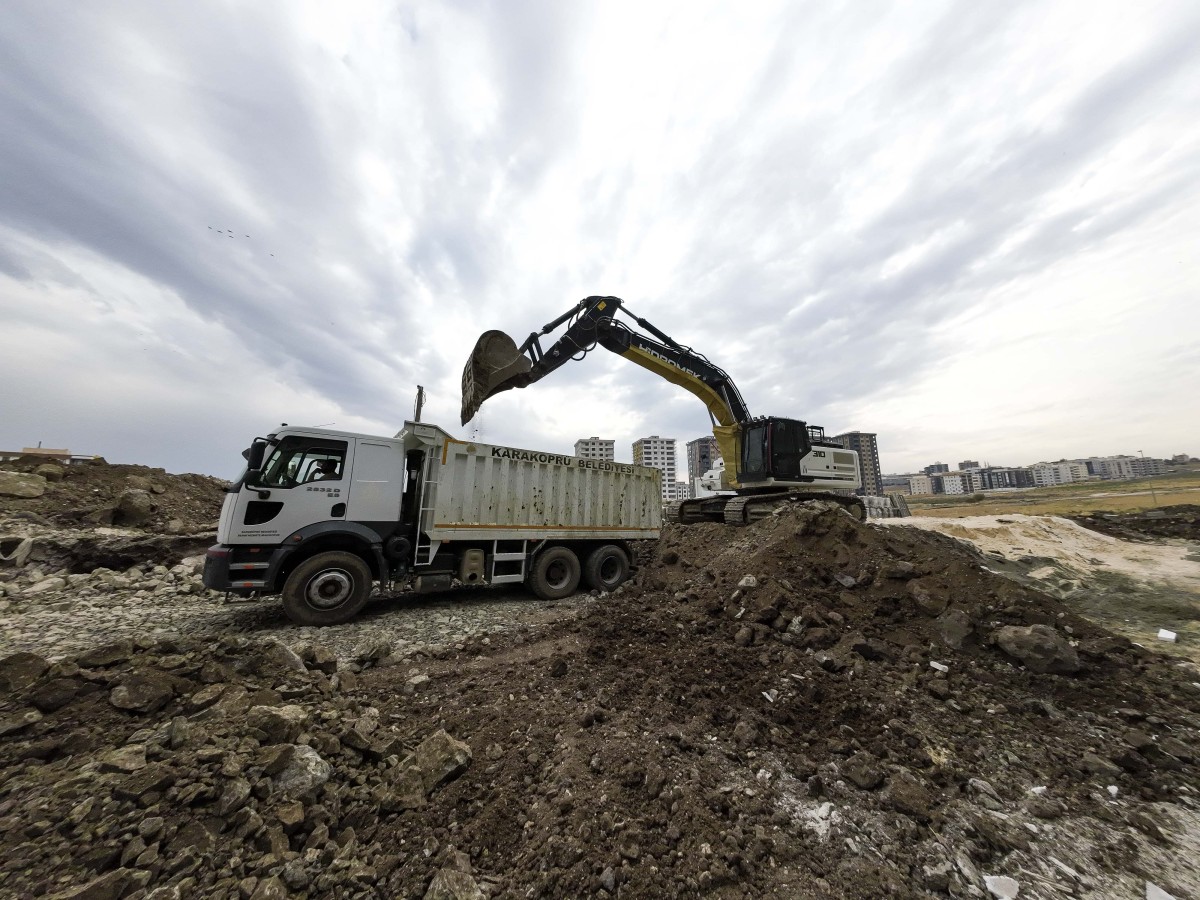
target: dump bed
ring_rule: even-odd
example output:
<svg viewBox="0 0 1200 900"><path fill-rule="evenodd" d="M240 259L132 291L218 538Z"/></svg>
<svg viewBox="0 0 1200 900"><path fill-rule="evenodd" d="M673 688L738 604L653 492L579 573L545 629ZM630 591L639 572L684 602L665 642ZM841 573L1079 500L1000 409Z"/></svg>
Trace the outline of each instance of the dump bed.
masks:
<svg viewBox="0 0 1200 900"><path fill-rule="evenodd" d="M564 540L653 539L659 536L662 512L659 471L648 467L456 440L441 432L426 463L427 487L421 515L421 529L433 542L469 539L545 539Z"/></svg>

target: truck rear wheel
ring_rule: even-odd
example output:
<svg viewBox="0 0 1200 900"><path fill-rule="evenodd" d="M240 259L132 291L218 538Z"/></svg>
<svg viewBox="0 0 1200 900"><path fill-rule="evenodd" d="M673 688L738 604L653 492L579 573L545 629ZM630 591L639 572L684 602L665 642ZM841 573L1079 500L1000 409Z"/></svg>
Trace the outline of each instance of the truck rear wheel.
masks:
<svg viewBox="0 0 1200 900"><path fill-rule="evenodd" d="M372 582L371 571L361 558L351 553L334 551L319 553L299 565L288 577L282 590L283 606L287 615L295 624L317 626L339 624L351 620L365 605Z"/></svg>
<svg viewBox="0 0 1200 900"><path fill-rule="evenodd" d="M629 577L630 565L627 555L619 546L610 544L599 547L590 554L584 568L584 581L591 588L606 592L612 592Z"/></svg>
<svg viewBox="0 0 1200 900"><path fill-rule="evenodd" d="M548 549L538 555L528 578L529 588L540 598L546 600L562 599L576 593L580 579L580 563L576 556L569 548L559 546Z"/></svg>

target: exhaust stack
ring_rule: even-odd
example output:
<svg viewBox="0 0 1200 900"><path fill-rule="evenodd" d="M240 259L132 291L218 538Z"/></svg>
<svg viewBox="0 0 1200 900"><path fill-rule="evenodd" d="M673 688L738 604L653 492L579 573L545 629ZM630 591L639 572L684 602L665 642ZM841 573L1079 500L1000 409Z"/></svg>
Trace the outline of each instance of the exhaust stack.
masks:
<svg viewBox="0 0 1200 900"><path fill-rule="evenodd" d="M491 330L481 335L463 371L462 384L461 424L465 425L474 416L485 401L496 393L513 388L526 386L533 380L530 376L532 361L519 351L516 342L503 331Z"/></svg>

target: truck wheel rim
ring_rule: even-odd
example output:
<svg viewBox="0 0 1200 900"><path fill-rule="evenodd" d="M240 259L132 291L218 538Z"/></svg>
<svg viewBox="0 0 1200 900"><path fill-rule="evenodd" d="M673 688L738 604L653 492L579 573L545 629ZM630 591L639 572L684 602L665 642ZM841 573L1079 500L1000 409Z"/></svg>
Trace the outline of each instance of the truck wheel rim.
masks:
<svg viewBox="0 0 1200 900"><path fill-rule="evenodd" d="M306 593L306 599L310 606L319 609L332 609L342 604L351 595L353 588L353 580L347 573L341 570L329 570L321 573L309 581Z"/></svg>
<svg viewBox="0 0 1200 900"><path fill-rule="evenodd" d="M547 568L546 579L549 585L555 589L559 589L567 585L570 579L570 568L565 562L559 561L555 561Z"/></svg>
<svg viewBox="0 0 1200 900"><path fill-rule="evenodd" d="M618 557L611 555L603 559L599 568L599 580L606 585L611 585L619 579L621 572L621 563Z"/></svg>

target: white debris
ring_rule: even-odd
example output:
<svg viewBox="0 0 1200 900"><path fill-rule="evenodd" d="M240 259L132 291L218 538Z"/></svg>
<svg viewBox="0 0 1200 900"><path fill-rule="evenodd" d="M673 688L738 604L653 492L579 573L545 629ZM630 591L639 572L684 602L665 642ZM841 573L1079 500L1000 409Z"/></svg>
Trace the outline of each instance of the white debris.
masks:
<svg viewBox="0 0 1200 900"><path fill-rule="evenodd" d="M774 688L769 691L765 691L761 692L763 697L769 702L774 703L780 692Z"/></svg>
<svg viewBox="0 0 1200 900"><path fill-rule="evenodd" d="M1106 787L1108 792L1115 800L1119 793L1119 788L1115 785L1110 785Z"/></svg>
<svg viewBox="0 0 1200 900"><path fill-rule="evenodd" d="M949 667L942 663L935 661L931 661L929 666L937 671L945 673L949 671Z"/></svg>
<svg viewBox="0 0 1200 900"><path fill-rule="evenodd" d="M1145 896L1146 900L1177 900L1174 896L1163 890L1151 882L1147 881L1145 887Z"/></svg>
<svg viewBox="0 0 1200 900"><path fill-rule="evenodd" d="M1160 629L1157 636L1159 640L1167 642L1175 642L1177 637L1177 633L1166 629Z"/></svg>
<svg viewBox="0 0 1200 900"><path fill-rule="evenodd" d="M991 894L999 900L1015 900L1020 890L1019 883L1013 878L1006 876L998 876L984 875L984 881L985 885Z"/></svg>
<svg viewBox="0 0 1200 900"><path fill-rule="evenodd" d="M739 588L747 589L756 587L758 585L758 581L756 577L748 573L747 575L743 576L738 583Z"/></svg>
<svg viewBox="0 0 1200 900"><path fill-rule="evenodd" d="M1047 786L1037 786L1030 788L1030 793L1041 796L1040 795L1044 794L1047 789Z"/></svg>
<svg viewBox="0 0 1200 900"><path fill-rule="evenodd" d="M742 607L734 617L735 620L740 620L744 614L747 608Z"/></svg>

